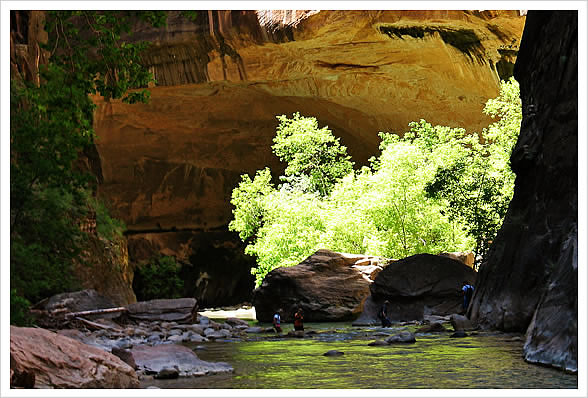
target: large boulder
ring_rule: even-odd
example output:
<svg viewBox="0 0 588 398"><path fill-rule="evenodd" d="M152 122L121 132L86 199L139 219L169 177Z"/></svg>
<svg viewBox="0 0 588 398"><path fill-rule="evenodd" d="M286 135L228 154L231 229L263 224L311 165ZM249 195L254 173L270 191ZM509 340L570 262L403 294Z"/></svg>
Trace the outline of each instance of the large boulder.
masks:
<svg viewBox="0 0 588 398"><path fill-rule="evenodd" d="M388 260L377 257L333 252L328 250L319 250L296 266L279 268L272 271L266 276L261 286L254 291L254 304L256 311L256 316L259 321L270 322L276 310L283 309L282 317L284 321L291 321L294 313L298 307L303 308L305 321L339 321L352 320L360 314L363 308L363 302L369 294L369 287L374 277Z"/></svg>
<svg viewBox="0 0 588 398"><path fill-rule="evenodd" d="M523 116L520 135L511 157L512 168L516 175L514 195L503 224L480 270L478 285L470 307L470 318L483 327L515 332L527 332L524 354L527 361L551 365L573 371L577 371L578 334L578 88L578 15L576 11L529 11L514 75L520 84Z"/></svg>
<svg viewBox="0 0 588 398"><path fill-rule="evenodd" d="M10 331L10 346L11 368L15 375L34 374L34 387L39 388L139 388L139 382L134 370L118 357L102 350L82 343L71 338L60 335L41 328L23 328L11 326Z"/></svg>
<svg viewBox="0 0 588 398"><path fill-rule="evenodd" d="M186 323L191 323L196 320L197 314L197 301L193 298L181 298L177 299L158 299L134 303L127 306L127 314L132 319L146 321L160 321Z"/></svg>
<svg viewBox="0 0 588 398"><path fill-rule="evenodd" d="M102 295L93 289L88 289L84 290L59 294L50 297L36 304L34 308L38 310L46 311L51 315L59 317L71 312L77 312L104 309L117 307L110 299ZM115 317L119 315L117 312L113 314L89 315L85 317L92 319L99 317Z"/></svg>
<svg viewBox="0 0 588 398"><path fill-rule="evenodd" d="M199 359L195 353L189 348L185 346L174 344L161 344L163 345L151 346L142 345L134 347L131 351L138 369L146 373L153 373L157 374L166 369L176 369L179 376L195 376L208 374L229 373L233 371L232 367L226 363L220 362L216 363L203 361Z"/></svg>
<svg viewBox="0 0 588 398"><path fill-rule="evenodd" d="M474 284L476 277L476 272L463 263L447 257L428 254L418 254L389 264L383 271L378 274L370 288L371 296L366 302L364 312L358 320L363 324L377 323L377 312L385 300L389 300L388 311L389 318L394 321L422 320L425 314L446 315L461 311L462 301L461 287L464 280Z"/></svg>

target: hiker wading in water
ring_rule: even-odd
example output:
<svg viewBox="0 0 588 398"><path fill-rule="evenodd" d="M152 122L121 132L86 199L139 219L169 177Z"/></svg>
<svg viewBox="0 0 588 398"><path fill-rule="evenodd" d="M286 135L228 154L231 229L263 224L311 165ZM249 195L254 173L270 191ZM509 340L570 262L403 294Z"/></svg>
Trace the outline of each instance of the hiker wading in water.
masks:
<svg viewBox="0 0 588 398"><path fill-rule="evenodd" d="M303 312L301 308L298 308L297 312L294 315L294 327L295 331L302 331L304 330L303 321Z"/></svg>
<svg viewBox="0 0 588 398"><path fill-rule="evenodd" d="M382 326L383 327L390 327L392 324L387 315L389 302L387 299L383 304L378 314L378 318L380 319Z"/></svg>
<svg viewBox="0 0 588 398"><path fill-rule="evenodd" d="M276 332L278 333L282 333L282 330L280 325L281 323L281 315L282 309L280 309L274 314L273 319L273 326Z"/></svg>
<svg viewBox="0 0 588 398"><path fill-rule="evenodd" d="M466 280L465 282L464 280L462 289L463 295L463 309L464 315L467 310L472 297L474 292L474 286L469 284Z"/></svg>

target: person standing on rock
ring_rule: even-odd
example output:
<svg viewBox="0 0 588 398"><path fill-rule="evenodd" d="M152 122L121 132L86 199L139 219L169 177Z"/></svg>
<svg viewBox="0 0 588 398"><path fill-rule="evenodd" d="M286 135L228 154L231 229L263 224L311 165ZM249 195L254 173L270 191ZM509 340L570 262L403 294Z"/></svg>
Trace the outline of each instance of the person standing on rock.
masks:
<svg viewBox="0 0 588 398"><path fill-rule="evenodd" d="M467 310L470 302L473 295L474 290L474 286L470 285L466 280L465 282L464 280L462 289L463 297L463 308L464 314Z"/></svg>
<svg viewBox="0 0 588 398"><path fill-rule="evenodd" d="M273 326L276 332L278 333L282 333L282 330L280 325L281 321L281 315L282 309L280 309L274 314L273 319Z"/></svg>
<svg viewBox="0 0 588 398"><path fill-rule="evenodd" d="M390 327L392 324L387 315L389 302L387 299L383 304L378 314L378 318L380 319L382 326L383 327Z"/></svg>
<svg viewBox="0 0 588 398"><path fill-rule="evenodd" d="M294 327L295 331L302 331L304 330L303 323L303 313L301 308L298 308L297 312L294 315Z"/></svg>

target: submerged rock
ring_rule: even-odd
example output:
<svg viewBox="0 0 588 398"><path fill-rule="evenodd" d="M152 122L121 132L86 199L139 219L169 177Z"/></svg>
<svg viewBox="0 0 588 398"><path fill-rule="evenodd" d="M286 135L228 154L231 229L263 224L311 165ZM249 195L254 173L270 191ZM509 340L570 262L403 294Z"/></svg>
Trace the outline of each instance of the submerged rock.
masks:
<svg viewBox="0 0 588 398"><path fill-rule="evenodd" d="M459 330L457 331L451 335L450 334L450 338L458 338L467 337L468 335L465 331L461 330Z"/></svg>
<svg viewBox="0 0 588 398"><path fill-rule="evenodd" d="M339 351L335 350L330 350L323 354L323 356L327 356L331 357L336 356L340 356L344 355L344 352Z"/></svg>
<svg viewBox="0 0 588 398"><path fill-rule="evenodd" d="M367 345L370 346L387 346L390 344L387 341L383 340L378 340L371 342Z"/></svg>
<svg viewBox="0 0 588 398"><path fill-rule="evenodd" d="M233 368L229 364L221 362L208 362L200 360L194 352L189 348L181 345L171 344L166 345L148 346L138 346L133 348L132 351L136 363L139 369L147 373L158 373L164 369L169 368L174 368L178 370L179 376L186 376L210 374L225 373L233 372Z"/></svg>
<svg viewBox="0 0 588 398"><path fill-rule="evenodd" d="M179 370L176 368L163 368L153 376L156 379L175 379L179 377Z"/></svg>
<svg viewBox="0 0 588 398"><path fill-rule="evenodd" d="M415 335L411 332L405 331L406 332L401 332L395 335L391 336L385 340L388 344L401 343L415 343L416 341Z"/></svg>
<svg viewBox="0 0 588 398"><path fill-rule="evenodd" d="M425 333L442 332L446 332L447 330L442 324L438 322L435 322L428 325L423 326L419 328L414 332L419 333Z"/></svg>

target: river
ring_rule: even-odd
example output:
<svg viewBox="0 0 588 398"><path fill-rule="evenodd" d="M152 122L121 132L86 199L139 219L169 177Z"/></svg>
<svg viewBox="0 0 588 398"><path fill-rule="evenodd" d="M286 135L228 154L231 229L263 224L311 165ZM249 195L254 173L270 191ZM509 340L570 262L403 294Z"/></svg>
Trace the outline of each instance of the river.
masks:
<svg viewBox="0 0 588 398"><path fill-rule="evenodd" d="M305 323L306 330L315 330L319 334L306 338L278 337L270 334L249 336L247 340L212 342L191 345L200 359L213 362L227 362L234 367L234 374L184 378L173 380L143 380L141 386L156 386L160 388L269 389L289 388L356 389L458 389L466 388L555 389L577 388L578 376L554 369L526 363L522 358L523 336L519 335L487 332L478 332L464 338L450 338L451 333L416 334L416 343L372 347L366 344L382 337L374 335L382 332L393 334L402 330L414 331L416 326L386 328L374 327L353 327L348 323ZM343 351L344 355L336 357L322 356L329 350ZM292 330L290 326L285 328L285 332Z"/></svg>

